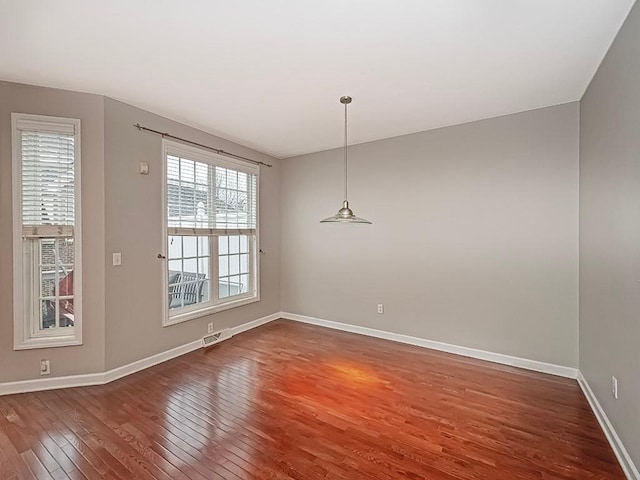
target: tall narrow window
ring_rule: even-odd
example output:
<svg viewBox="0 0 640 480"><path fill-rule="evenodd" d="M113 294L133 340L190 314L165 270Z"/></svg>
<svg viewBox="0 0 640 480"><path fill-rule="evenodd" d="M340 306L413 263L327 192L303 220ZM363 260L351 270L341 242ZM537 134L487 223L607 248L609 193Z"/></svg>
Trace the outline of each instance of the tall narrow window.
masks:
<svg viewBox="0 0 640 480"><path fill-rule="evenodd" d="M236 162L204 150L190 147L171 141L165 141L167 259L166 312L165 324L172 324L221 310L259 300L257 248L258 242L257 216L258 208L258 167L242 162Z"/></svg>
<svg viewBox="0 0 640 480"><path fill-rule="evenodd" d="M14 295L14 349L51 347L81 344L81 302L80 173L80 120L20 114L12 114L13 153Z"/></svg>

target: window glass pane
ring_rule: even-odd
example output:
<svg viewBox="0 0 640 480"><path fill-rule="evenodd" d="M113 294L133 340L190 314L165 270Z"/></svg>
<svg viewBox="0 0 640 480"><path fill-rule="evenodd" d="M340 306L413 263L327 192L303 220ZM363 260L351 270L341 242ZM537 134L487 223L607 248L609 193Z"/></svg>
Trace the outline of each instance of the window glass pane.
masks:
<svg viewBox="0 0 640 480"><path fill-rule="evenodd" d="M204 275L204 278L210 279L210 261L209 257L200 257L202 258L198 258L198 271L199 273Z"/></svg>
<svg viewBox="0 0 640 480"><path fill-rule="evenodd" d="M168 272L168 284L170 288L175 285L179 283L181 278L180 273L180 272L173 270L172 270Z"/></svg>
<svg viewBox="0 0 640 480"><path fill-rule="evenodd" d="M240 294L240 277L238 276L233 276L229 278L229 295L231 296Z"/></svg>
<svg viewBox="0 0 640 480"><path fill-rule="evenodd" d="M227 236L222 236L218 237L218 250L220 255L227 254L229 251L229 237Z"/></svg>
<svg viewBox="0 0 640 480"><path fill-rule="evenodd" d="M196 237L192 236L183 236L183 257L196 257L197 255L196 243L197 241Z"/></svg>
<svg viewBox="0 0 640 480"><path fill-rule="evenodd" d="M75 252L74 247L74 240L71 236L67 238L58 238L58 250L60 257L60 262L63 264L74 264L74 256Z"/></svg>
<svg viewBox="0 0 640 480"><path fill-rule="evenodd" d="M239 272L242 273L249 273L249 258L248 254L243 254L239 256L240 260L240 267Z"/></svg>
<svg viewBox="0 0 640 480"><path fill-rule="evenodd" d="M237 172L232 170L228 170L227 173L227 188L230 189L237 190L238 186L238 181Z"/></svg>
<svg viewBox="0 0 640 480"><path fill-rule="evenodd" d="M229 285L228 278L224 277L226 278L221 278L219 281L219 296L221 299L224 298L229 297Z"/></svg>
<svg viewBox="0 0 640 480"><path fill-rule="evenodd" d="M60 327L70 327L74 326L74 322L73 305L72 300L63 300L58 300L59 324Z"/></svg>
<svg viewBox="0 0 640 480"><path fill-rule="evenodd" d="M55 304L55 300L40 300L40 309L41 317L39 323L39 329L45 329L54 328L56 327L55 316L55 312L56 308Z"/></svg>
<svg viewBox="0 0 640 480"><path fill-rule="evenodd" d="M238 189L241 191L246 191L247 189L247 180L248 176L246 173L242 172L238 172Z"/></svg>
<svg viewBox="0 0 640 480"><path fill-rule="evenodd" d="M179 162L180 162L179 158L168 154L167 159L167 180L179 180Z"/></svg>
<svg viewBox="0 0 640 480"><path fill-rule="evenodd" d="M234 223L233 218L234 218L233 214L235 210L234 210L236 194L237 192L230 190L225 190L225 210L227 213L225 220L223 222L227 224L231 224Z"/></svg>
<svg viewBox="0 0 640 480"><path fill-rule="evenodd" d="M170 311L171 309L182 308L183 306L182 301L182 297L179 293L180 287L179 285L174 287L169 290L169 294L170 300L169 307Z"/></svg>
<svg viewBox="0 0 640 480"><path fill-rule="evenodd" d="M203 302L207 302L211 300L210 288L210 284L211 284L210 280L205 280L203 282L201 290L202 290L202 296L201 301Z"/></svg>
<svg viewBox="0 0 640 480"><path fill-rule="evenodd" d="M49 266L53 267L55 264L55 239L40 239L40 262L42 266Z"/></svg>
<svg viewBox="0 0 640 480"><path fill-rule="evenodd" d="M198 256L202 257L205 256L207 257L211 255L210 254L209 237L205 236L199 236L197 242L198 240Z"/></svg>
<svg viewBox="0 0 640 480"><path fill-rule="evenodd" d="M202 186L207 187L208 185L208 175L209 169L207 164L199 162L198 161L195 165L196 176L195 181L198 185L198 186Z"/></svg>
<svg viewBox="0 0 640 480"><path fill-rule="evenodd" d="M173 309L182 307L182 297L181 292L183 288L182 283L182 260L170 260L168 263L169 270L168 275L168 280L169 288L168 286L169 300L169 309Z"/></svg>
<svg viewBox="0 0 640 480"><path fill-rule="evenodd" d="M50 297L55 295L55 281L53 277L46 272L43 272L41 279L41 297Z"/></svg>
<svg viewBox="0 0 640 480"><path fill-rule="evenodd" d="M240 293L248 293L249 291L249 275L245 274L244 275L240 275L240 280L241 284Z"/></svg>
<svg viewBox="0 0 640 480"><path fill-rule="evenodd" d="M239 255L230 255L229 258L229 271L230 275L236 275L239 273L240 269L240 262Z"/></svg>
<svg viewBox="0 0 640 480"><path fill-rule="evenodd" d="M205 202L198 198L200 195L196 194L196 200L197 202L195 210L196 221L195 226L198 227L209 228L208 215L208 210Z"/></svg>
<svg viewBox="0 0 640 480"><path fill-rule="evenodd" d="M181 183L179 186L178 196L179 200L179 206L178 211L179 215L178 219L177 226L190 227L194 227L194 221L196 213L195 211L196 207L196 201L195 192L192 184L188 185Z"/></svg>
<svg viewBox="0 0 640 480"><path fill-rule="evenodd" d="M169 236L168 241L168 253L170 259L181 258L182 256L182 236Z"/></svg>
<svg viewBox="0 0 640 480"><path fill-rule="evenodd" d="M72 305L74 292L73 271L69 271L64 276L60 275L60 280L57 287L58 295L68 300L70 304L65 307L69 310L69 313L73 313L73 307Z"/></svg>
<svg viewBox="0 0 640 480"><path fill-rule="evenodd" d="M196 257L191 259L185 259L183 263L183 272L188 273L194 274L194 275L198 273L197 268L197 261Z"/></svg>
<svg viewBox="0 0 640 480"><path fill-rule="evenodd" d="M216 170L216 188L221 189L225 189L226 187L226 169L220 167L216 167L215 172Z"/></svg>
<svg viewBox="0 0 640 480"><path fill-rule="evenodd" d="M241 253L248 253L249 251L249 241L247 240L250 238L246 235L242 235L238 238L240 238L240 245L239 249Z"/></svg>
<svg viewBox="0 0 640 480"><path fill-rule="evenodd" d="M181 161L180 180L183 182L193 183L195 180L195 162L182 158Z"/></svg>
<svg viewBox="0 0 640 480"><path fill-rule="evenodd" d="M169 271L170 275L173 271L173 273L178 273L182 271L182 260L170 260L168 263Z"/></svg>
<svg viewBox="0 0 640 480"><path fill-rule="evenodd" d="M229 273L228 256L220 256L219 259L219 277L221 277L229 275Z"/></svg>
<svg viewBox="0 0 640 480"><path fill-rule="evenodd" d="M235 236L229 236L229 253L239 253L239 236L233 235Z"/></svg>

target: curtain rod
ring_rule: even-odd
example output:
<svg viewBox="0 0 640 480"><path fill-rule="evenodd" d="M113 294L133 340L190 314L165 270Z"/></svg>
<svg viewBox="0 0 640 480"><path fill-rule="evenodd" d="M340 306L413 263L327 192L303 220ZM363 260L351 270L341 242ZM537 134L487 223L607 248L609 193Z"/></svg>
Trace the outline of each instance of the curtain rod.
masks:
<svg viewBox="0 0 640 480"><path fill-rule="evenodd" d="M183 142L192 145L207 149L221 155L227 156L249 162L258 165L262 165L268 167L272 167L272 165L264 162L255 160L219 149L189 140L169 134L169 133L159 131L149 128L143 126L138 123L132 125L140 131L142 130L162 136L164 138L169 138Z"/></svg>

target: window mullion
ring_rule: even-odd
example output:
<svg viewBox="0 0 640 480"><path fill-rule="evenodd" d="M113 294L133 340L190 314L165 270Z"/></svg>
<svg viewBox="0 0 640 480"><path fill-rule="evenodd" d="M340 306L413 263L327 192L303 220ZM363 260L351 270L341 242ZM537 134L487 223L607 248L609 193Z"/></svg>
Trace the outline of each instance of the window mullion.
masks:
<svg viewBox="0 0 640 480"><path fill-rule="evenodd" d="M258 255L256 246L257 240L256 235L252 235L248 237L249 251L249 285L251 294L256 292L255 284L256 286L256 269L257 255Z"/></svg>
<svg viewBox="0 0 640 480"><path fill-rule="evenodd" d="M41 295L42 275L41 277L42 268L40 267L41 259L40 239L31 239L27 241L30 258L31 300L29 303L29 313L28 320L30 325L29 329L32 337L36 335L44 327L42 315L42 303L40 299Z"/></svg>
<svg viewBox="0 0 640 480"><path fill-rule="evenodd" d="M210 301L213 305L219 303L219 287L218 274L219 270L218 261L218 236L209 236L209 262L210 268L209 295ZM207 200L210 205L207 217L208 228L218 228L217 221L217 214L219 206L218 197L217 168L215 165L208 165L207 169L208 173L209 191L207 196Z"/></svg>
<svg viewBox="0 0 640 480"><path fill-rule="evenodd" d="M58 328L60 325L60 304L59 300L60 292L59 288L60 284L60 277L58 263L59 265L59 240L55 238L53 251L54 255L53 261L54 275L54 305L55 309L54 324L54 328Z"/></svg>
<svg viewBox="0 0 640 480"><path fill-rule="evenodd" d="M184 297L183 293L185 288L184 278L185 262L184 263L185 251L184 247L185 241L184 235L181 239L181 246L180 269L181 275L179 284L178 288L180 304L181 307L184 307Z"/></svg>
<svg viewBox="0 0 640 480"><path fill-rule="evenodd" d="M217 236L212 236L209 243L210 247L210 262L211 268L210 279L211 277L210 286L210 293L212 301L216 304L220 302L219 293L219 247L218 249L219 237Z"/></svg>

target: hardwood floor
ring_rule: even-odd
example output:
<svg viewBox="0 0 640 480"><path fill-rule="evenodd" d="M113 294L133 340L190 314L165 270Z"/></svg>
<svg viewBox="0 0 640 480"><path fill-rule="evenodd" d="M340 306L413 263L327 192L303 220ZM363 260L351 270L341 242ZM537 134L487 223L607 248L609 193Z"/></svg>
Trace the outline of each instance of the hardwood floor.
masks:
<svg viewBox="0 0 640 480"><path fill-rule="evenodd" d="M424 479L435 480L486 479L625 479L623 474L580 389L575 381L371 338L280 320L233 338L207 350L197 351L106 385L0 397L0 478L43 478L274 479Z"/></svg>

